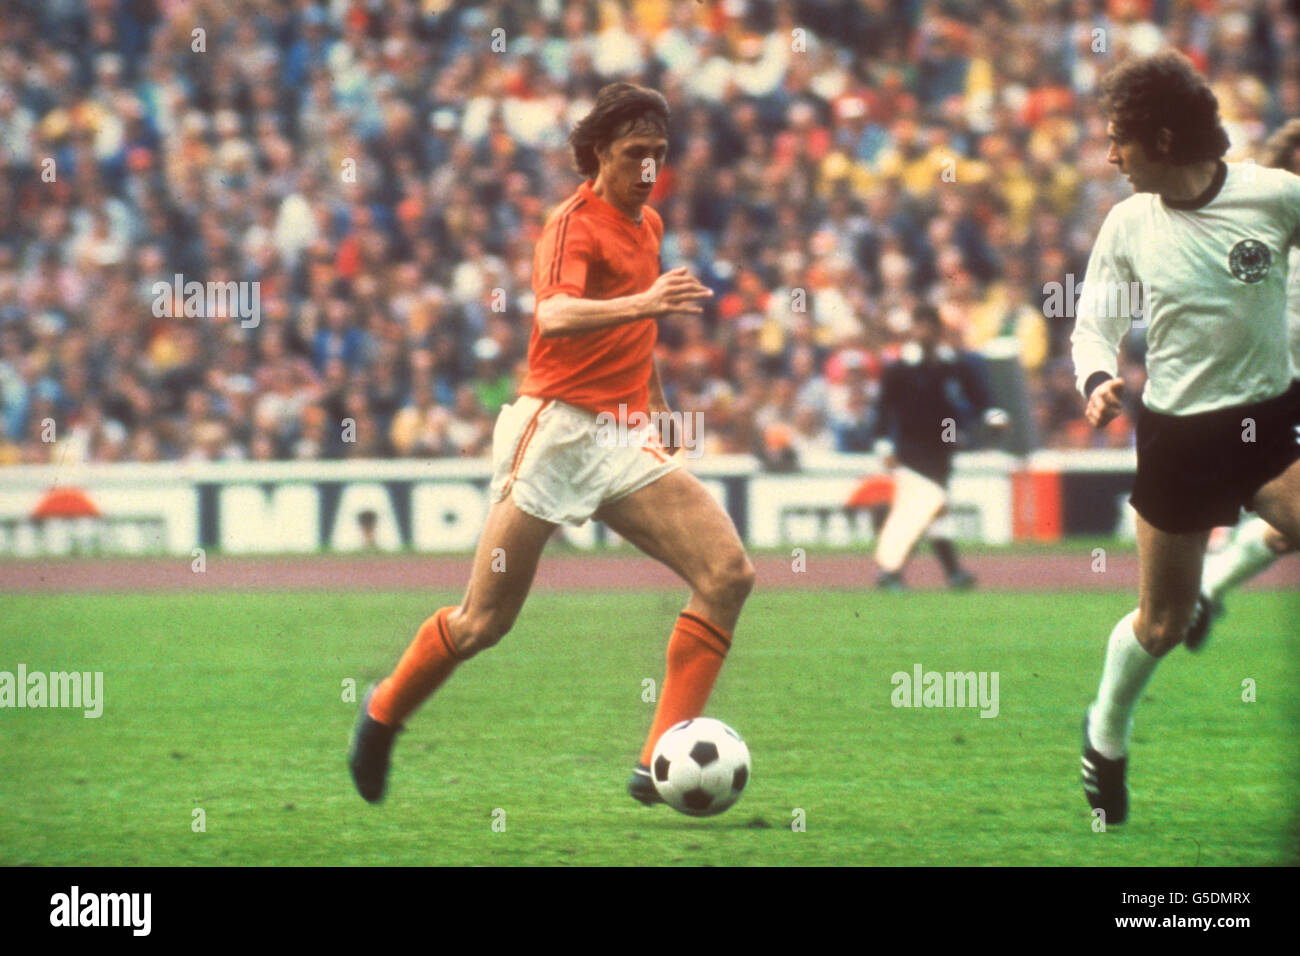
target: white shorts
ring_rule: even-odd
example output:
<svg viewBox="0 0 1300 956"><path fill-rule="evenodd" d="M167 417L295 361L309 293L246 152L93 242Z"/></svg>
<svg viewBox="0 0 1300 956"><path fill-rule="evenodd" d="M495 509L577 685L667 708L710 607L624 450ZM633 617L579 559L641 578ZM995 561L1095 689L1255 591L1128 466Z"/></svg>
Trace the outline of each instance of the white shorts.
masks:
<svg viewBox="0 0 1300 956"><path fill-rule="evenodd" d="M549 522L583 525L602 505L626 496L683 466L665 450L649 425L626 429L626 441L607 440L616 428L601 429L595 414L554 399L520 396L515 402L502 407L494 429L492 454L493 474L490 490L493 503L511 495L516 506L526 513Z"/></svg>

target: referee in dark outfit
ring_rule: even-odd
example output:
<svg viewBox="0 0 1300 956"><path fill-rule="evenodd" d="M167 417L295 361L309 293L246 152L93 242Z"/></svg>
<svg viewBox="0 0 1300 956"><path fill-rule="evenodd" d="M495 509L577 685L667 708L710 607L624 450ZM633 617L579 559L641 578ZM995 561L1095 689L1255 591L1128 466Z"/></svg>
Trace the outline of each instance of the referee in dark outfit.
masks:
<svg viewBox="0 0 1300 956"><path fill-rule="evenodd" d="M1006 412L991 406L980 357L974 353L957 351L942 343L943 323L936 308L923 304L912 312L912 340L904 346L900 359L887 365L882 374L876 429L876 450L895 477L895 497L877 544L878 586L888 590L904 590L902 571L918 539L930 527L930 544L942 565L950 588L965 589L974 586L975 578L959 565L945 513L953 456L960 446L961 433L979 421L999 429L1007 424Z"/></svg>

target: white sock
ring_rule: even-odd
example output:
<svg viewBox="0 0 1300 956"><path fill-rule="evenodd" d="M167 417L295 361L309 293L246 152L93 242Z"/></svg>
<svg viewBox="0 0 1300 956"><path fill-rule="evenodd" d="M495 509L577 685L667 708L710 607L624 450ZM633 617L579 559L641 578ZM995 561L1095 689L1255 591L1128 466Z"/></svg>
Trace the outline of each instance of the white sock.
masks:
<svg viewBox="0 0 1300 956"><path fill-rule="evenodd" d="M1249 520L1239 528L1228 545L1220 552L1207 556L1204 566L1202 582L1202 591L1213 600L1219 600L1228 592L1271 566L1278 557L1264 540L1270 526L1261 518L1256 517Z"/></svg>
<svg viewBox="0 0 1300 956"><path fill-rule="evenodd" d="M1126 755L1128 738L1136 705L1160 658L1151 655L1137 642L1133 626L1137 613L1136 609L1119 621L1111 633L1098 695L1089 712L1089 738L1093 746L1107 759L1118 759Z"/></svg>

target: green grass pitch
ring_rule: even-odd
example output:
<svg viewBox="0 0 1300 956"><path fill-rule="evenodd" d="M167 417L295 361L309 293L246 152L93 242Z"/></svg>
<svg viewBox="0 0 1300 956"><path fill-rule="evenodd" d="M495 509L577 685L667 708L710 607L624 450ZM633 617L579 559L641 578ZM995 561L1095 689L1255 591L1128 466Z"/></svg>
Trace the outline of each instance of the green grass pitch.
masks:
<svg viewBox="0 0 1300 956"><path fill-rule="evenodd" d="M1079 718L1098 680L1105 638L1134 595L875 593L759 590L752 596L709 710L744 734L754 758L750 788L733 810L704 821L634 804L622 790L652 716L642 680L660 681L666 636L685 593L536 593L505 643L462 668L399 737L387 803L371 808L354 793L343 761L357 706L343 700L346 679L359 691L389 669L419 623L451 594L347 593L0 596L0 670L103 670L105 705L98 720L67 710L0 709L0 865L506 865L529 864L1240 865L1295 864L1300 826L1300 708L1294 627L1300 596L1278 592L1242 593L1200 656L1177 649L1157 672L1138 715L1131 767L1131 823L1095 833L1078 783ZM891 706L891 675L920 663L926 670L999 672L999 715L985 720L973 709L904 709ZM1256 700L1242 701L1245 680L1254 681Z"/></svg>

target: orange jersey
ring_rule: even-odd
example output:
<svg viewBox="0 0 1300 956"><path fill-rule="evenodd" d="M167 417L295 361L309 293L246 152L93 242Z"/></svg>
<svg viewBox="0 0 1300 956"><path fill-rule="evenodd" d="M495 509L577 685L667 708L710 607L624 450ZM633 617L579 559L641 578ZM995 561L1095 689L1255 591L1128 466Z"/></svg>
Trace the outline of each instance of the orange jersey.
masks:
<svg viewBox="0 0 1300 956"><path fill-rule="evenodd" d="M588 180L548 218L534 255L532 286L537 305L552 295L566 293L578 298L604 300L645 292L659 276L659 253L663 232L662 218L651 207L643 206L641 224L634 222L594 193ZM560 400L598 414L607 411L617 415L622 403L628 412L646 411L657 331L655 319L650 317L578 334L543 338L534 319L528 350L528 373L520 388L520 394Z"/></svg>

